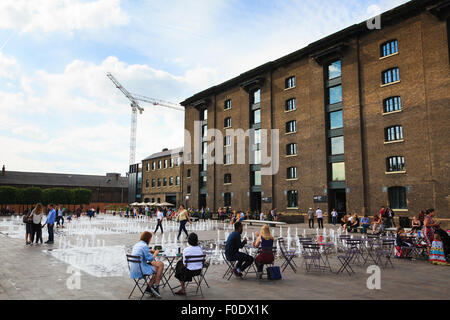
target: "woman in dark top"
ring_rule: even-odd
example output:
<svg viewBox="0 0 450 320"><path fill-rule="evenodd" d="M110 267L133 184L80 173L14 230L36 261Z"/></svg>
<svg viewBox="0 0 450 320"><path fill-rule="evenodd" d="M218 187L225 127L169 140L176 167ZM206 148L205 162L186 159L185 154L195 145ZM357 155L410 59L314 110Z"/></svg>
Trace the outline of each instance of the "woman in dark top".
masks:
<svg viewBox="0 0 450 320"><path fill-rule="evenodd" d="M274 239L270 232L270 229L268 225L264 225L261 229L260 235L257 231L255 234L256 238L253 244L254 248L260 248L260 253L256 256L255 261L257 268L257 273L258 271L257 277L262 279L262 275L264 264L268 264L273 263L274 259L273 249L272 251Z"/></svg>

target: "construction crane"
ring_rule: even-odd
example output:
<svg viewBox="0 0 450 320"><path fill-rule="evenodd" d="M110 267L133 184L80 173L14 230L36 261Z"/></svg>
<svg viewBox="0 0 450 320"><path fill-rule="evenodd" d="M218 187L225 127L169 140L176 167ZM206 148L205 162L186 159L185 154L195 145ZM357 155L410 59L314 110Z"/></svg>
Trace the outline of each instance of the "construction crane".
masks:
<svg viewBox="0 0 450 320"><path fill-rule="evenodd" d="M132 93L125 89L109 71L106 75L124 95L130 100L132 112L131 117L130 147L129 163L130 165L135 164L136 144L137 120L137 113L138 110L141 115L144 110L137 102L140 101L152 104L156 106L160 106L170 108L175 110L184 111L184 109L181 105L174 103L162 100L152 98Z"/></svg>

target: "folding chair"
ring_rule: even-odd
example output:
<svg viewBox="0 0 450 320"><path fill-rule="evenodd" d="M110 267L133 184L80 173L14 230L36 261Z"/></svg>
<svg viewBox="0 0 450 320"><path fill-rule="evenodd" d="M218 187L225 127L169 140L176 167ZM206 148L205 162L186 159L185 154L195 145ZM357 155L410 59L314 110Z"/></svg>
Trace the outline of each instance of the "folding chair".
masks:
<svg viewBox="0 0 450 320"><path fill-rule="evenodd" d="M263 247L258 248L258 250L257 255L258 255L263 252L272 252L274 259L271 263L263 263L263 270L261 276L262 277L257 280L261 280L262 279L264 275L267 275L267 271L266 274L264 271L264 266L271 266L273 267L275 263L275 259L277 251L276 245L272 247L268 247L262 248ZM254 262L256 272L257 272L256 259Z"/></svg>
<svg viewBox="0 0 450 320"><path fill-rule="evenodd" d="M190 264L202 262L202 268L199 275L194 276L192 277L192 281L186 281L185 286L186 290L191 282L194 282L196 285L196 290L195 292L197 295L200 290L200 294L203 298L203 292L201 286L202 282L206 282L205 283L209 289L209 286L206 281L205 279L205 275L209 267L210 263L206 261L206 255L196 255L192 256L185 256L185 263L187 268ZM181 286L178 286L173 289L175 289ZM186 292L186 296L187 298L187 294Z"/></svg>
<svg viewBox="0 0 450 320"><path fill-rule="evenodd" d="M229 261L226 256L224 251L221 252L223 259L225 262L227 266L227 269L222 278L225 279L225 278L229 281L233 274L233 271L236 261Z"/></svg>
<svg viewBox="0 0 450 320"><path fill-rule="evenodd" d="M130 255L126 254L128 267L131 275L131 264L137 264L139 265L139 269L142 275L142 277L138 278L132 278L135 283L135 285L128 298L129 300L133 293L136 288L137 287L143 295L140 298L141 301L145 294L145 289L143 290L144 286L146 289L148 285L149 287L148 277L152 275L145 275L142 270L141 263L141 257L139 256ZM141 286L140 282L142 279L144 283Z"/></svg>
<svg viewBox="0 0 450 320"><path fill-rule="evenodd" d="M350 264L354 256L354 253L352 249L350 248L346 248L343 255L338 255L337 257L341 264L341 266L337 273L338 274L345 271L351 276L355 273Z"/></svg>
<svg viewBox="0 0 450 320"><path fill-rule="evenodd" d="M382 240L381 241L381 247L377 249L377 260L379 265L383 267L387 267L389 262L392 268L393 267L394 267L391 260L393 249L394 251L395 244L395 240L389 239L384 239ZM382 259L384 257L386 261L385 262L383 266Z"/></svg>
<svg viewBox="0 0 450 320"><path fill-rule="evenodd" d="M283 273L287 266L290 266L295 273L296 273L296 269L297 265L293 259L297 256L295 252L295 249L287 250L286 251L284 240L283 238L278 238L278 246L279 244L281 254L284 259L284 261L281 267L280 268Z"/></svg>

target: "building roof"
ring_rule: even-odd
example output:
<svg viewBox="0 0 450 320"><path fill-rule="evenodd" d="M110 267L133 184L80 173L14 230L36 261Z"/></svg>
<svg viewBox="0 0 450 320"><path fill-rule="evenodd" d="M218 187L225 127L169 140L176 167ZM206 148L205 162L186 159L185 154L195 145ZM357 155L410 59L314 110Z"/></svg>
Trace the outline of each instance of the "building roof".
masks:
<svg viewBox="0 0 450 320"><path fill-rule="evenodd" d="M341 44L346 40L357 35L373 32L373 30L368 29L366 21L355 24L333 34L323 38L301 49L273 61L268 62L244 73L234 78L200 92L188 98L179 104L188 107L193 104L212 95L216 94L247 81L264 73L306 57L310 57L328 48ZM446 0L412 0L382 14L381 18L383 26L394 24L398 22L402 18L415 15L430 7L430 12L434 9L429 6L436 5L439 7L446 7L450 1Z"/></svg>
<svg viewBox="0 0 450 320"><path fill-rule="evenodd" d="M163 151L155 153L149 156L142 160L143 161L159 158L167 156L174 154L179 154L183 152L183 147L179 147L181 148L169 149L171 150L165 149Z"/></svg>
<svg viewBox="0 0 450 320"><path fill-rule="evenodd" d="M128 188L128 177L122 177L117 173L118 180L114 174L110 174L104 176L90 175L68 174L33 172L5 171L5 175L0 174L0 185L19 185L42 186L78 187L98 187L121 188Z"/></svg>

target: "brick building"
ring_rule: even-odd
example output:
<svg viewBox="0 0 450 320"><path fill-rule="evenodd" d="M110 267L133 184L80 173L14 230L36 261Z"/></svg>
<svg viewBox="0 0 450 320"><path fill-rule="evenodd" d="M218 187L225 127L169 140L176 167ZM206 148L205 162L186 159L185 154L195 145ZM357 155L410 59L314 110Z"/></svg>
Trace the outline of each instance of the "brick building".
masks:
<svg viewBox="0 0 450 320"><path fill-rule="evenodd" d="M182 186L182 167L181 160L183 152L183 148L169 150L164 148L162 152L156 153L142 160L142 196L143 202L168 202L178 206L182 201Z"/></svg>
<svg viewBox="0 0 450 320"><path fill-rule="evenodd" d="M383 204L391 206L397 214L413 216L423 209L434 207L441 217L449 218L449 94L449 39L450 29L449 15L450 1L430 1L411 1L381 15L381 29L369 29L366 22L354 25L311 44L306 47L274 61L269 62L223 83L200 92L182 102L186 109L185 128L191 135L185 137L185 157L183 194L189 196L193 206L215 209L224 206L245 210L268 210L275 208L282 212L306 212L309 207L321 207L325 212L335 208L342 212L375 214ZM260 145L256 144L254 164L247 163L237 164L230 151L236 152L235 138L226 136L230 129L256 130L252 142L260 143L260 129L279 129L279 172L274 175L261 175ZM195 162L195 156L207 154L209 145L216 146L215 155L223 153L224 163ZM217 128L223 135L224 143L208 143L207 128Z"/></svg>

